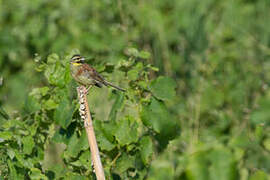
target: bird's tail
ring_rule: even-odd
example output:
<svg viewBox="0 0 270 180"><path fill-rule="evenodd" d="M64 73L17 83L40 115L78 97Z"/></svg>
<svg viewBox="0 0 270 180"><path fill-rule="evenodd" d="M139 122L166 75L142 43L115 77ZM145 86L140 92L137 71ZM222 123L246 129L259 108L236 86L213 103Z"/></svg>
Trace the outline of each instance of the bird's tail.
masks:
<svg viewBox="0 0 270 180"><path fill-rule="evenodd" d="M107 81L104 81L104 85L108 86L108 85L118 90L125 92L126 90L119 87Z"/></svg>

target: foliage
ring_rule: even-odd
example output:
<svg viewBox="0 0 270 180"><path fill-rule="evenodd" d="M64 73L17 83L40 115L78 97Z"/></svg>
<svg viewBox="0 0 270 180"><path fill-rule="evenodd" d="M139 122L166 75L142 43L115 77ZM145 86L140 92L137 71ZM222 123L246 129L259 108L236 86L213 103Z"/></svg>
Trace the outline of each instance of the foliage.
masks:
<svg viewBox="0 0 270 180"><path fill-rule="evenodd" d="M25 104L25 109L24 116L10 121L5 121L2 127L8 130L1 133L3 144L6 148L3 153L7 154L7 160L12 163L8 163L8 168L13 170L9 177L26 177L42 179L43 178L47 179L74 176L80 176L91 177L93 172L90 167L91 161L88 143L85 131L82 125L78 111L78 101L76 98L76 90L69 71L69 60L71 55L61 58L56 54L51 54L48 58L46 63L42 63L38 65L39 71L43 72L48 81L49 85L39 88L35 88L31 91ZM148 82L156 86L166 85L171 91L164 92L164 96L170 97L174 90L175 86L173 82L170 78L166 78L167 81L157 81L165 78L163 77L151 82L148 78L151 66L147 65L145 60L139 56L130 56L115 65L110 64L114 70L122 74L122 80L127 88L127 92L123 94L114 90L110 91L110 95L114 103L111 108L107 122L99 118L94 118L94 125L107 177L110 178L118 176L124 178L137 178L142 179L145 175L155 152L153 144L157 144L157 139L155 135L165 136L169 130L174 136L177 130L175 121L166 121L169 117L168 109L164 103L165 102L150 94L155 94L148 85ZM63 159L62 165L56 167L51 161L44 167L44 158L46 158L46 151L52 143L64 144L64 150L61 155ZM151 122L147 123L147 118L140 119L140 114L145 113L146 110ZM108 75L104 64L104 70L103 74ZM135 75L136 78L129 78L130 74ZM163 118L155 117L162 114ZM104 101L108 98L104 97ZM94 110L94 105L91 110Z"/></svg>
<svg viewBox="0 0 270 180"><path fill-rule="evenodd" d="M109 89L93 89L89 95L89 101L97 137L107 177L114 179L218 179L269 179L270 170L269 103L270 97L269 84L270 80L269 69L270 41L269 20L270 2L266 0L229 0L225 1L207 0L203 1L187 0L108 1L104 0L50 1L38 1L13 0L0 2L0 155L0 176L9 179L57 179L61 178L80 179L91 178L93 174L89 167L91 162L84 130L78 114L78 106L74 81L70 77L68 63L70 56L79 50L83 55L91 59L87 62L92 65L110 81L127 89L125 94Z"/></svg>

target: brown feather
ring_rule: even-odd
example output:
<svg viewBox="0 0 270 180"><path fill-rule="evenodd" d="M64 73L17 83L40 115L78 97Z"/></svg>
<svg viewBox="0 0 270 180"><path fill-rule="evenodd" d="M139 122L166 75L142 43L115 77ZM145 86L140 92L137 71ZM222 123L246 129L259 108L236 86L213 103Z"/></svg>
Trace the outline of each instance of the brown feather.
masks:
<svg viewBox="0 0 270 180"><path fill-rule="evenodd" d="M87 64L83 64L82 67L82 68L84 71L88 71L89 75L90 73L91 78L93 78L93 79L102 83L104 82L104 78L93 68Z"/></svg>
<svg viewBox="0 0 270 180"><path fill-rule="evenodd" d="M80 67L76 75L76 76L80 76L82 73L84 69L81 67Z"/></svg>

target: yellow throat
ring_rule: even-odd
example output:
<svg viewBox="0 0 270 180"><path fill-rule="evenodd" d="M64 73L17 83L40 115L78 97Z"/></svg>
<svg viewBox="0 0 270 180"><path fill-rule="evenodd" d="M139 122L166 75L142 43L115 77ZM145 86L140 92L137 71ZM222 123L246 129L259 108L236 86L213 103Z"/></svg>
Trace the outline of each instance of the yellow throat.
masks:
<svg viewBox="0 0 270 180"><path fill-rule="evenodd" d="M80 66L81 64L82 63L72 62L72 65L76 66Z"/></svg>

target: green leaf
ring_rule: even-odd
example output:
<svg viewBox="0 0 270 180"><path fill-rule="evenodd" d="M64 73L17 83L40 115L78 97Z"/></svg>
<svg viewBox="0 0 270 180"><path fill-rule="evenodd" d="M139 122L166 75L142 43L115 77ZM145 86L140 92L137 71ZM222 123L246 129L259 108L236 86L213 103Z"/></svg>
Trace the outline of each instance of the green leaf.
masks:
<svg viewBox="0 0 270 180"><path fill-rule="evenodd" d="M65 84L67 84L71 82L72 78L70 71L70 67L68 65L65 67L64 80Z"/></svg>
<svg viewBox="0 0 270 180"><path fill-rule="evenodd" d="M174 80L168 77L165 77L161 76L151 82L150 87L150 89L154 96L159 99L164 100L173 100L176 94L175 90L176 86L176 84Z"/></svg>
<svg viewBox="0 0 270 180"><path fill-rule="evenodd" d="M96 136L100 149L108 151L111 151L116 145L110 142L103 133L97 133Z"/></svg>
<svg viewBox="0 0 270 180"><path fill-rule="evenodd" d="M214 180L218 177L218 179L223 180L235 180L237 179L236 166L235 162L233 158L233 154L227 149L223 148L217 148L219 149L215 149L208 154L210 159L211 165L209 169L211 179Z"/></svg>
<svg viewBox="0 0 270 180"><path fill-rule="evenodd" d="M32 96L28 96L26 99L24 107L24 109L26 112L27 113L32 113L38 111L41 107L40 103Z"/></svg>
<svg viewBox="0 0 270 180"><path fill-rule="evenodd" d="M9 131L3 131L1 132L0 133L0 138L4 140L8 140L12 139L13 135L13 133Z"/></svg>
<svg viewBox="0 0 270 180"><path fill-rule="evenodd" d="M124 97L123 93L117 93L116 95L116 99L111 109L109 116L110 121L114 121L116 120L116 116L118 111L121 107L124 101Z"/></svg>
<svg viewBox="0 0 270 180"><path fill-rule="evenodd" d="M70 102L66 97L63 97L63 98L58 107L55 111L54 114L54 119L56 123L60 125L64 128L67 128L68 126L71 122L73 113L75 109L75 105Z"/></svg>
<svg viewBox="0 0 270 180"><path fill-rule="evenodd" d="M8 165L10 174L10 178L13 179L17 179L17 174L16 170L14 166L14 162L13 164L8 158L8 163L7 161Z"/></svg>
<svg viewBox="0 0 270 180"><path fill-rule="evenodd" d="M270 138L268 138L264 140L263 143L264 147L269 151L270 151Z"/></svg>
<svg viewBox="0 0 270 180"><path fill-rule="evenodd" d="M7 153L10 159L12 160L15 156L15 151L14 153L13 149L9 148L7 149Z"/></svg>
<svg viewBox="0 0 270 180"><path fill-rule="evenodd" d="M49 64L44 73L45 76L50 84L60 87L64 87L66 85L66 81L72 80L71 79L70 75L66 74L70 71L66 68L68 67L62 67L64 66L60 63L59 59L51 58L50 61L54 63ZM49 57L48 60L49 62Z"/></svg>
<svg viewBox="0 0 270 180"><path fill-rule="evenodd" d="M201 110L202 112L216 108L220 107L223 104L224 100L224 92L218 88L209 83L208 85L207 83L207 87L205 87L202 93L201 102Z"/></svg>
<svg viewBox="0 0 270 180"><path fill-rule="evenodd" d="M133 142L136 142L138 138L137 130L138 126L137 122L135 121L133 117L129 116L125 118L120 120L121 121L117 122L117 126L118 128L115 134L115 136L117 140L121 146L129 144Z"/></svg>
<svg viewBox="0 0 270 180"><path fill-rule="evenodd" d="M88 166L89 162L91 162L91 155L90 151L84 151L81 155L79 159L79 160L81 163L82 164L85 166Z"/></svg>
<svg viewBox="0 0 270 180"><path fill-rule="evenodd" d="M9 116L6 112L1 106L0 108L0 118L3 118L7 120L9 119Z"/></svg>
<svg viewBox="0 0 270 180"><path fill-rule="evenodd" d="M140 51L139 56L140 58L145 59L149 59L151 55L149 52L145 51Z"/></svg>
<svg viewBox="0 0 270 180"><path fill-rule="evenodd" d="M174 170L173 164L168 161L164 160L156 160L152 162L153 164L150 169L149 174L147 179L152 180L170 179L175 179L174 176L175 173Z"/></svg>
<svg viewBox="0 0 270 180"><path fill-rule="evenodd" d="M207 159L207 153L205 152L197 152L193 154L192 154L189 159L187 166L186 172L187 178L189 180L209 180L208 164Z"/></svg>
<svg viewBox="0 0 270 180"><path fill-rule="evenodd" d="M101 121L94 121L94 125L96 134L96 136L99 146L102 150L110 151L117 145L112 142L114 142L114 138L113 135L115 134L117 127L114 121L110 121L106 123L102 123Z"/></svg>
<svg viewBox="0 0 270 180"><path fill-rule="evenodd" d="M83 131L82 135L78 138L76 134L77 133L74 133L69 141L67 148L67 155L71 156L72 157L76 157L80 151L85 150L89 148L87 136L85 131Z"/></svg>
<svg viewBox="0 0 270 180"><path fill-rule="evenodd" d="M148 165L150 162L153 152L153 145L152 141L150 137L143 137L140 141L140 151L142 160L145 165Z"/></svg>
<svg viewBox="0 0 270 180"><path fill-rule="evenodd" d="M41 170L36 168L32 168L31 167L30 172L29 174L31 179L45 179L43 180L49 179L43 174L42 174Z"/></svg>
<svg viewBox="0 0 270 180"><path fill-rule="evenodd" d="M128 80L133 80L133 81L137 79L139 75L139 72L135 69L131 69L131 70L127 72Z"/></svg>
<svg viewBox="0 0 270 180"><path fill-rule="evenodd" d="M20 152L18 150L14 150L16 159L17 159L19 163L17 164L23 167L31 168L35 165L32 164L30 159L28 159L24 158L24 155Z"/></svg>
<svg viewBox="0 0 270 180"><path fill-rule="evenodd" d="M54 54L50 54L47 59L47 63L50 64L54 64L59 61L59 56L57 54L53 53Z"/></svg>
<svg viewBox="0 0 270 180"><path fill-rule="evenodd" d="M231 138L229 144L230 146L234 147L247 148L251 146L252 146L252 144L246 133L247 132L244 132L238 136L234 137Z"/></svg>
<svg viewBox="0 0 270 180"><path fill-rule="evenodd" d="M48 93L49 89L49 87L45 86L46 87L39 88L39 90L42 96L44 96Z"/></svg>
<svg viewBox="0 0 270 180"><path fill-rule="evenodd" d="M256 110L251 113L251 118L250 116L251 122L252 124L257 125L269 125L270 123L269 118L270 120L270 114L269 110L270 106L270 102L268 98L261 98L259 101L259 106Z"/></svg>
<svg viewBox="0 0 270 180"><path fill-rule="evenodd" d="M269 178L269 174L268 176L265 172L261 170L257 170L255 173L250 176L249 180L268 180Z"/></svg>
<svg viewBox="0 0 270 180"><path fill-rule="evenodd" d="M143 105L141 113L141 117L144 124L148 127L149 127L153 128L156 132L160 133L163 127L164 128L168 128L168 125L172 123L168 112L166 107L163 102L159 101L154 98L151 98L151 100L150 104L146 105Z"/></svg>
<svg viewBox="0 0 270 180"><path fill-rule="evenodd" d="M35 143L32 137L30 136L26 136L22 138L23 148L23 152L26 154L31 154L32 150L35 145Z"/></svg>
<svg viewBox="0 0 270 180"><path fill-rule="evenodd" d="M126 54L129 56L139 57L140 53L139 52L136 48L129 48L126 50Z"/></svg>
<svg viewBox="0 0 270 180"><path fill-rule="evenodd" d="M50 167L49 166L49 170L50 170L55 173L55 179L59 179L65 176L67 172L68 171L66 167L63 167L63 166L59 164L56 164L54 165Z"/></svg>
<svg viewBox="0 0 270 180"><path fill-rule="evenodd" d="M124 153L117 159L116 164L115 171L119 173L120 174L122 174L128 170L126 169L133 168L135 165L135 157L127 154L125 153Z"/></svg>
<svg viewBox="0 0 270 180"><path fill-rule="evenodd" d="M50 99L48 99L48 100L44 102L44 108L48 110L56 109L58 105L54 100Z"/></svg>
<svg viewBox="0 0 270 180"><path fill-rule="evenodd" d="M79 174L69 172L69 173L66 174L66 178L72 180L87 180L88 178Z"/></svg>
<svg viewBox="0 0 270 180"><path fill-rule="evenodd" d="M68 144L67 147L67 155L72 157L76 157L77 155L80 151L80 150L77 146L77 145L79 141L79 140L76 133L74 133L70 139Z"/></svg>

